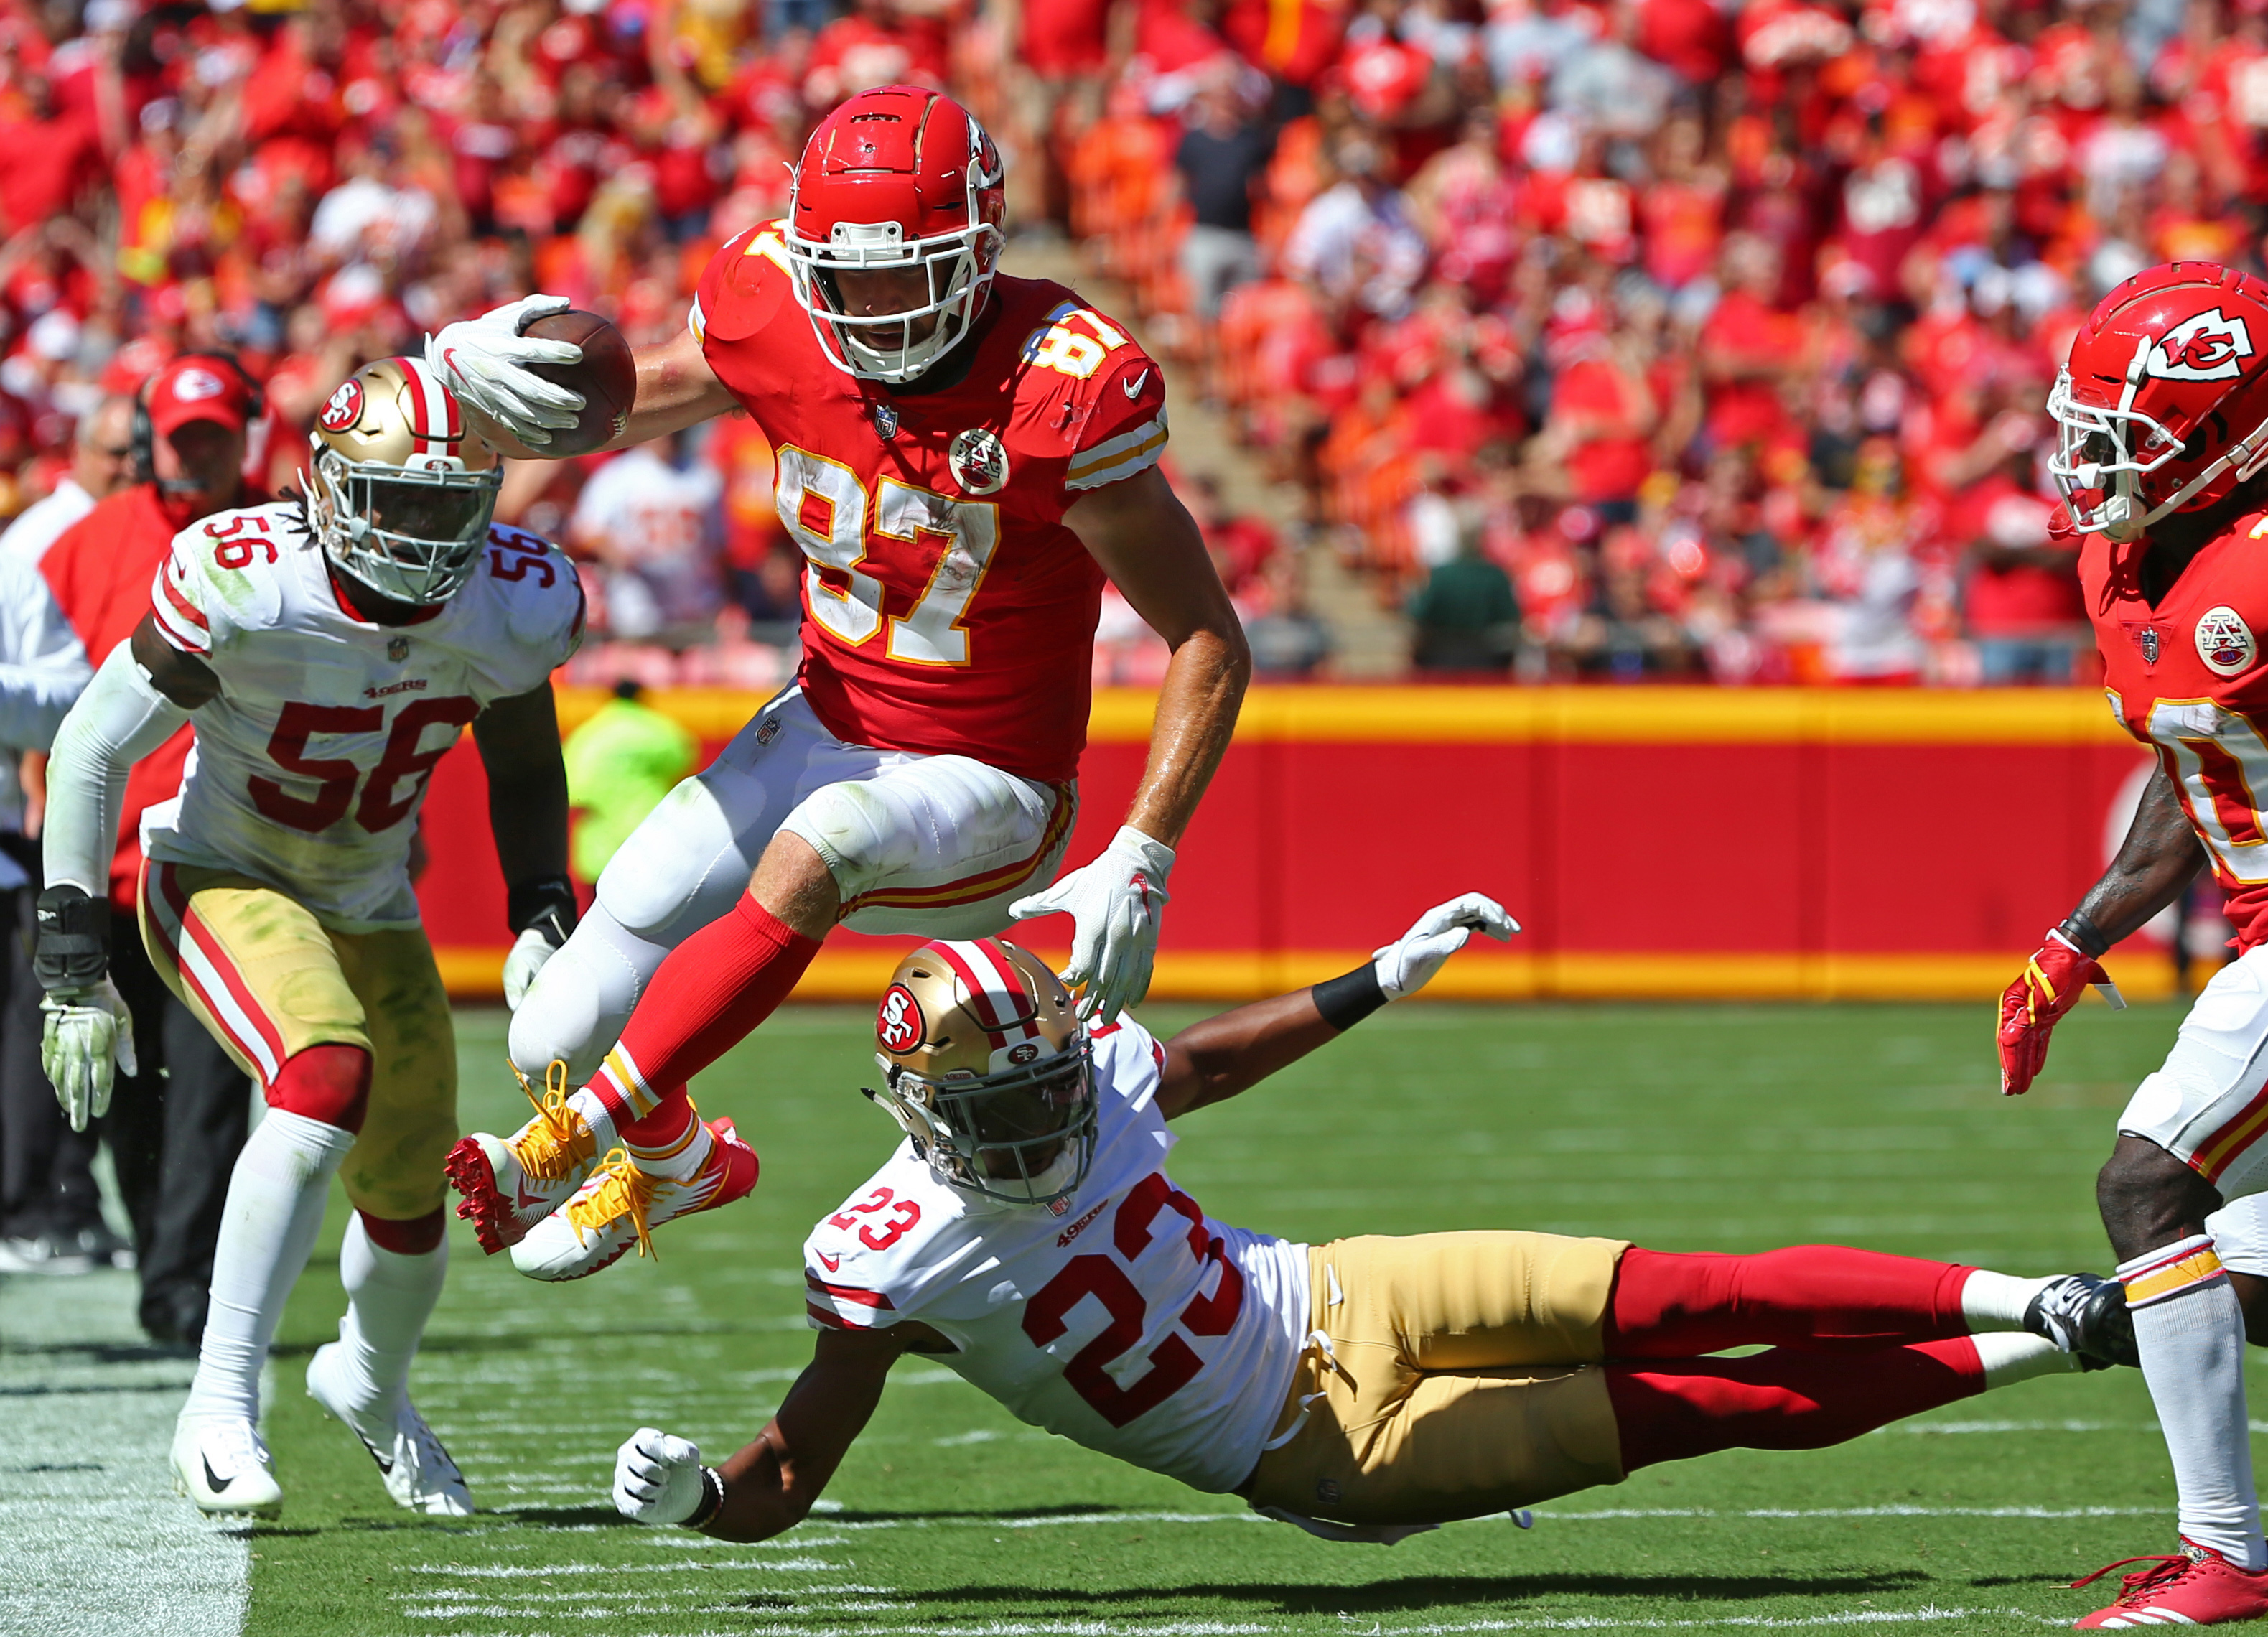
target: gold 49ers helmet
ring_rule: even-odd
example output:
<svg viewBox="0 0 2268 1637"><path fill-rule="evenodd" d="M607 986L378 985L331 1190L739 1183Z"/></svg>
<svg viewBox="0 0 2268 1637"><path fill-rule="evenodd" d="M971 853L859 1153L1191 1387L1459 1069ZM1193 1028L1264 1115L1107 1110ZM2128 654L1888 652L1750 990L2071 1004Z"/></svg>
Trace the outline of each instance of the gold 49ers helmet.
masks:
<svg viewBox="0 0 2268 1637"><path fill-rule="evenodd" d="M1043 961L1010 942L989 940L929 942L902 960L880 1007L876 1031L887 1089L866 1093L895 1117L942 1181L973 1193L1017 1205L1052 1205L1076 1191L1093 1161L1096 1116L1089 1045L1068 991Z"/></svg>
<svg viewBox="0 0 2268 1637"><path fill-rule="evenodd" d="M496 451L467 426L456 401L421 358L391 358L363 365L340 385L319 414L311 438L313 474L305 474L310 525L335 567L386 599L422 607L445 603L462 587L479 562L502 480L502 462Z"/></svg>

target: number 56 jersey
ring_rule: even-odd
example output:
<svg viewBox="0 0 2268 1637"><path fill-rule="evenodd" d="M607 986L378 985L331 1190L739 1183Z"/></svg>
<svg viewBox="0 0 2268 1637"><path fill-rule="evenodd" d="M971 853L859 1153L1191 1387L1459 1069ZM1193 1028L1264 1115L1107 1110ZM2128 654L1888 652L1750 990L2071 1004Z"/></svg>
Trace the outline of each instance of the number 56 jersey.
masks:
<svg viewBox="0 0 2268 1637"><path fill-rule="evenodd" d="M2268 940L2268 666L2263 666L2259 632L2268 627L2268 512L2244 516L2202 549L2154 608L2142 596L2128 558L2139 563L2140 548L2115 546L2100 535L2089 536L2080 556L2080 581L2105 670L2105 685L2113 714L2126 731L2155 751L2228 896L2227 911L2243 950Z"/></svg>
<svg viewBox="0 0 2268 1637"><path fill-rule="evenodd" d="M1154 1103L1162 1051L1140 1026L1125 1021L1093 1032L1094 1083L1099 1115L1095 1156L1086 1179L1064 1208L1005 1206L968 1195L940 1182L908 1141L840 1211L815 1228L805 1244L807 1311L814 1327L879 1329L915 1319L942 1333L958 1350L939 1360L1028 1423L1205 1491L1229 1491L1249 1476L1285 1406L1308 1317L1307 1247L1216 1222L1169 1182L1161 1166L1174 1140Z"/></svg>
<svg viewBox="0 0 2268 1637"><path fill-rule="evenodd" d="M892 750L963 755L1020 777L1052 784L1074 778L1088 722L1092 646L1104 575L1063 517L1084 495L1151 468L1167 443L1163 372L1123 330L1058 284L998 276L971 339L920 381L895 387L851 377L829 361L793 292L777 223L727 241L703 273L689 323L708 363L774 445L776 510L804 555L803 695L828 731L847 742Z"/></svg>
<svg viewBox="0 0 2268 1637"><path fill-rule="evenodd" d="M145 811L142 836L148 858L239 872L286 891L335 931L356 933L417 923L418 909L407 870L416 820L432 768L487 704L541 687L581 641L585 601L571 564L541 538L494 527L481 564L456 597L407 626L384 627L360 617L343 596L294 504L221 512L180 533L152 582L152 623L166 642L208 664L221 682L218 697L193 712L196 740L179 798Z"/></svg>

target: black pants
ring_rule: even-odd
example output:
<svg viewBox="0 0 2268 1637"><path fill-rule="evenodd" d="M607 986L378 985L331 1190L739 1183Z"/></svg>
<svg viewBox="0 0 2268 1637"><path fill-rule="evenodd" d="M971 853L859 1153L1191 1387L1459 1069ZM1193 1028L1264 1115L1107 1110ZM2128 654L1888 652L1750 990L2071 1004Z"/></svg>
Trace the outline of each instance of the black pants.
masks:
<svg viewBox="0 0 2268 1637"><path fill-rule="evenodd" d="M101 1223L100 1204L91 1166L100 1135L99 1125L82 1133L71 1132L40 1065L40 992L30 967L34 889L27 885L0 892L0 1236L30 1239L50 1234L65 1237Z"/></svg>
<svg viewBox="0 0 2268 1637"><path fill-rule="evenodd" d="M163 984L129 921L113 940L111 975L133 1016L141 1073L119 1079L105 1128L138 1254L142 1289L141 1322L154 1336L193 1338L202 1328L215 1250L233 1164L247 1134L251 1082L185 1003Z"/></svg>

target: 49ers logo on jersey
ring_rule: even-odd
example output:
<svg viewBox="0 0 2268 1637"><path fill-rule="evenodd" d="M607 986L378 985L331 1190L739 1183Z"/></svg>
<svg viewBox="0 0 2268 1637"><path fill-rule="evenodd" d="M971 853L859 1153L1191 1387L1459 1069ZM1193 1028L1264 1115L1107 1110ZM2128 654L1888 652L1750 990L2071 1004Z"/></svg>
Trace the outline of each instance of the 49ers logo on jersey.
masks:
<svg viewBox="0 0 2268 1637"><path fill-rule="evenodd" d="M319 424L325 431L335 433L343 431L353 426L360 417L364 405L364 388L359 379L350 375L332 394L319 416Z"/></svg>
<svg viewBox="0 0 2268 1637"><path fill-rule="evenodd" d="M2192 316L2174 328L2147 353L2146 373L2154 378L2198 381L2234 379L2242 372L2242 360L2252 357L2256 349L2242 318L2228 318L2217 307Z"/></svg>
<svg viewBox="0 0 2268 1637"><path fill-rule="evenodd" d="M2220 675L2233 676L2251 667L2257 655L2257 643L2252 630L2235 611L2225 605L2215 607L2200 616L2195 631L2198 652L2207 667Z"/></svg>
<svg viewBox="0 0 2268 1637"><path fill-rule="evenodd" d="M924 1034L924 1023L918 1002L904 984L893 984L882 999L878 1016L877 1036L884 1048L894 1052L907 1051L920 1043Z"/></svg>
<svg viewBox="0 0 2268 1637"><path fill-rule="evenodd" d="M964 492L972 496L991 494L1002 489L1009 480L1009 461L1000 437L989 429L978 428L965 431L955 436L948 448L948 460L954 476Z"/></svg>

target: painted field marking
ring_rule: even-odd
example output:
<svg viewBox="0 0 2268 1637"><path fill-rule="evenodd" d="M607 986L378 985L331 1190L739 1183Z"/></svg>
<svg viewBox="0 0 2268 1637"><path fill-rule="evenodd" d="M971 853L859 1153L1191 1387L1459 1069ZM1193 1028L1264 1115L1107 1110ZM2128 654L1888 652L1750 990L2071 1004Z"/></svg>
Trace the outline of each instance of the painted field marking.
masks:
<svg viewBox="0 0 2268 1637"><path fill-rule="evenodd" d="M113 1637L120 1632L162 1632L168 1637L238 1637L245 1619L250 1545L247 1533L205 1519L173 1491L167 1451L195 1360L151 1350L135 1318L137 1286L129 1272L103 1270L74 1277L0 1276L0 1389L40 1395L37 1413L11 1416L6 1447L7 1483L0 1490L0 1601L11 1631L37 1632L43 1637Z"/></svg>

